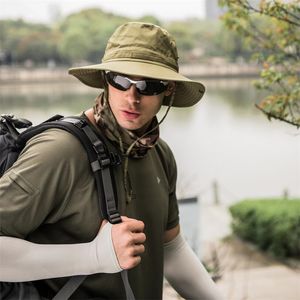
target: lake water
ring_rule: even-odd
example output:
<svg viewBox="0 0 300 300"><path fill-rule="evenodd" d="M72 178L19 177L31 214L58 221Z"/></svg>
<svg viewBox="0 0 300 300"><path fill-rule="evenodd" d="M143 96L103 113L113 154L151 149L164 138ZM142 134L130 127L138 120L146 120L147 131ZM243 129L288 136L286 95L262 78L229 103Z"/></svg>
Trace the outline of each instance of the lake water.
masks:
<svg viewBox="0 0 300 300"><path fill-rule="evenodd" d="M185 109L173 108L161 126L161 136L170 144L176 158L178 167L178 197L198 197L203 203L212 203L215 198L213 183L217 181L218 191L218 200L224 204L229 204L244 198L263 197L280 197L286 190L290 197L300 197L300 131L293 127L278 121L268 121L266 117L253 106L262 96L251 86L251 79L232 80L209 80L203 81L207 88L207 92L201 102L194 107ZM98 90L87 87L76 81L69 82L42 84L8 84L0 86L0 113L12 112L17 116L29 118L36 124L57 113L68 115L77 113L91 106Z"/></svg>
<svg viewBox="0 0 300 300"><path fill-rule="evenodd" d="M278 121L268 121L266 117L253 106L262 96L253 87L250 80L208 80L204 82L208 90L202 101L192 108L183 109L173 108L161 126L161 135L169 144L172 148L177 161L178 171L178 180L177 191L179 199L193 197L198 199L198 203L180 204L181 224L185 236L194 250L200 255L204 244L223 237L230 232L230 218L225 207L243 198L270 197L279 197L287 192L290 197L300 197L300 131L293 127ZM98 91L83 85L76 81L44 84L8 84L0 86L0 113L10 113L30 119L36 124L58 113L65 115L78 113L92 106ZM217 206L213 205L216 200L214 183L217 183L217 199L223 205ZM163 117L161 112L159 118Z"/></svg>

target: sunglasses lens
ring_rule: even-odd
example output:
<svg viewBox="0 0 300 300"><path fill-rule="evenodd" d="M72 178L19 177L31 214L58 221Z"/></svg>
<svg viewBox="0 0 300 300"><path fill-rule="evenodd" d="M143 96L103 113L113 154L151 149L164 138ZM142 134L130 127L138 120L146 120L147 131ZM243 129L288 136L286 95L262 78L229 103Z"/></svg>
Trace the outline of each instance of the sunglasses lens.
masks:
<svg viewBox="0 0 300 300"><path fill-rule="evenodd" d="M161 82L158 80L144 80L142 86L139 86L137 82L136 86L140 94L147 95L156 95L161 93L166 90L167 86L168 85Z"/></svg>
<svg viewBox="0 0 300 300"><path fill-rule="evenodd" d="M125 91L129 88L131 84L130 81L123 76L110 72L106 74L106 76L108 83L112 85L114 87L120 90Z"/></svg>
<svg viewBox="0 0 300 300"><path fill-rule="evenodd" d="M145 95L156 95L161 93L167 89L167 84L169 83L158 80L153 80L151 79L135 81L125 77L125 76L111 72L107 72L109 73L106 73L106 77L109 84L118 89L124 91L129 89L132 84L135 84L136 88L140 94Z"/></svg>

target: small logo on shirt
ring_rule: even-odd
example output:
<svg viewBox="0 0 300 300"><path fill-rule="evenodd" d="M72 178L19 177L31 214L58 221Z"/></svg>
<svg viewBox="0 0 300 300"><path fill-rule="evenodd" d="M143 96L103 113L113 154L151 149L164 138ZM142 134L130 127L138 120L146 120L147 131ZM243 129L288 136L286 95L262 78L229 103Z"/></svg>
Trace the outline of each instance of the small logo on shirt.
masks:
<svg viewBox="0 0 300 300"><path fill-rule="evenodd" d="M157 177L157 183L160 184L160 179L161 178Z"/></svg>

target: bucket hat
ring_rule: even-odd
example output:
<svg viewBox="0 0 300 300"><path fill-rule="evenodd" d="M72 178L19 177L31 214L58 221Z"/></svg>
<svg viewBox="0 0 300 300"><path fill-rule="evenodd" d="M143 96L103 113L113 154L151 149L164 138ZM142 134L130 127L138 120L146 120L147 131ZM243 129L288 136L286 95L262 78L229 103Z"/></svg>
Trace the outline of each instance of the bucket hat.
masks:
<svg viewBox="0 0 300 300"><path fill-rule="evenodd" d="M104 55L100 64L77 67L69 69L69 74L73 75L86 85L97 88L104 88L104 80L102 75L103 71L111 71L132 76L160 79L166 81L176 81L176 90L172 105L176 107L188 107L197 103L202 97L205 91L204 85L199 82L191 80L179 73L177 48L173 37L164 29L159 26L153 24L138 22L128 22L117 28L108 41ZM163 105L169 105L170 96L164 98Z"/></svg>

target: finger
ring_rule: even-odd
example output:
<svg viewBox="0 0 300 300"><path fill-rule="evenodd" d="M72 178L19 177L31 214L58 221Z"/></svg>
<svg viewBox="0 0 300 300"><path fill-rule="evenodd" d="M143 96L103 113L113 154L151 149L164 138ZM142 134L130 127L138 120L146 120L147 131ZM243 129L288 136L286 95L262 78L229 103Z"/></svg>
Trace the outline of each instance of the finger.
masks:
<svg viewBox="0 0 300 300"><path fill-rule="evenodd" d="M121 216L121 217L122 222L131 221L129 220L134 220L136 219L132 219L126 216Z"/></svg>
<svg viewBox="0 0 300 300"><path fill-rule="evenodd" d="M133 256L138 256L145 252L145 248L144 245L140 244L142 245L135 245L134 248L133 252Z"/></svg>
<svg viewBox="0 0 300 300"><path fill-rule="evenodd" d="M130 219L132 220L124 222L124 224L126 227L126 229L134 233L143 232L144 228L144 223L142 221Z"/></svg>
<svg viewBox="0 0 300 300"><path fill-rule="evenodd" d="M146 235L142 232L138 233L134 233L132 236L133 242L135 244L141 244L145 242L146 240Z"/></svg>
<svg viewBox="0 0 300 300"><path fill-rule="evenodd" d="M125 270L127 269L131 269L138 265L141 261L141 257L139 256L135 256L130 260L131 261L123 264L125 265L121 265L121 268Z"/></svg>
<svg viewBox="0 0 300 300"><path fill-rule="evenodd" d="M127 222L141 222L143 225L141 226L144 226L144 224L142 221L132 218L130 218L126 216L121 216L122 223L123 221L124 223Z"/></svg>

